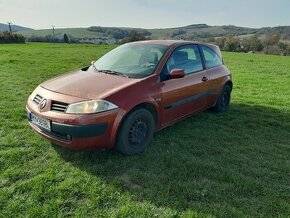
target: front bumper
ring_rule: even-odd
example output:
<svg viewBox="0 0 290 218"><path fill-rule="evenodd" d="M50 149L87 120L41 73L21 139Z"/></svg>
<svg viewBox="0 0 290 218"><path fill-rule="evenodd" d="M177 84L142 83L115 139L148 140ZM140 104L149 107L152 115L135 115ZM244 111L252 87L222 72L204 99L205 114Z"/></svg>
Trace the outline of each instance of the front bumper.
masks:
<svg viewBox="0 0 290 218"><path fill-rule="evenodd" d="M56 144L78 149L87 148L110 148L114 145L119 125L121 120L125 113L126 112L119 108L105 112L94 114L80 115L69 114L51 111L48 104L48 109L40 110L38 106L29 99L28 99L26 107L27 114L32 113L38 116L46 119L50 121L51 131L49 131L39 126L34 124L29 121L30 126L39 134ZM40 94L47 99L54 99L55 97L53 93L46 90ZM67 96L62 96L58 93L56 93L58 100L67 99ZM74 99L74 97L70 97L68 101L73 102L79 101L79 99Z"/></svg>
<svg viewBox="0 0 290 218"><path fill-rule="evenodd" d="M51 131L42 128L34 124L29 121L30 126L38 133L47 139L55 143L63 146L68 147L79 149L84 148L93 148L91 147L100 148L109 148L113 146L115 137L112 137L114 124L113 119L108 119L108 122L100 122L92 124L75 125L60 123L53 121L53 117L44 117L51 121ZM26 113L31 113L31 112L43 117L43 115L30 110L26 107Z"/></svg>
<svg viewBox="0 0 290 218"><path fill-rule="evenodd" d="M108 122L99 123L87 125L74 125L64 124L56 122L51 122L51 131L49 131L34 124L30 122L29 117L31 116L27 116L31 126L36 127L47 134L66 141L70 141L73 138L81 138L94 137L102 135L105 133L108 126ZM31 112L27 107L26 109L26 113L30 115Z"/></svg>

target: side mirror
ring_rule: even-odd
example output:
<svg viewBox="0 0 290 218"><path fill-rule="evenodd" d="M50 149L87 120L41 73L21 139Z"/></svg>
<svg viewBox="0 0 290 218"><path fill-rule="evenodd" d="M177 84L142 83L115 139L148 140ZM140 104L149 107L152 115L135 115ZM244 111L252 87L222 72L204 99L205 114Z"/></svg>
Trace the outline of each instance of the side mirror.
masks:
<svg viewBox="0 0 290 218"><path fill-rule="evenodd" d="M91 65L93 65L95 62L96 61L91 61Z"/></svg>
<svg viewBox="0 0 290 218"><path fill-rule="evenodd" d="M182 78L185 76L185 73L183 69L175 69L171 70L171 71L169 75L170 80L171 79L175 79Z"/></svg>

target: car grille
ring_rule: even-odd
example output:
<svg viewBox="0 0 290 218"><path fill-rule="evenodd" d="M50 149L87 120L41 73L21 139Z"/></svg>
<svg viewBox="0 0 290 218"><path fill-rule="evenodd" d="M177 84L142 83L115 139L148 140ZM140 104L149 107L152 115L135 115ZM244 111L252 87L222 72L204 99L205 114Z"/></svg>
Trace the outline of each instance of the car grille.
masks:
<svg viewBox="0 0 290 218"><path fill-rule="evenodd" d="M52 101L51 107L51 111L61 112L65 112L66 108L67 108L68 104L65 103Z"/></svg>
<svg viewBox="0 0 290 218"><path fill-rule="evenodd" d="M39 105L43 98L43 97L37 94L33 99L33 102L37 105Z"/></svg>

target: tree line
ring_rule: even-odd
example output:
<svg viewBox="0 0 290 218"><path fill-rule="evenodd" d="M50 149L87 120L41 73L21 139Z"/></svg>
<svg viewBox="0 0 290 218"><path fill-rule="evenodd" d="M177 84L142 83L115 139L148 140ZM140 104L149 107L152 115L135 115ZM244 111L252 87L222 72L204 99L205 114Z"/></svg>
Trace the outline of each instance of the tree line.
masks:
<svg viewBox="0 0 290 218"><path fill-rule="evenodd" d="M268 33L263 38L256 35L241 38L236 36L218 37L212 37L200 40L202 41L215 44L219 46L222 50L226 51L239 52L246 52L261 53L279 55L290 55L290 43L281 40L281 36L278 34ZM44 42L67 43L79 43L79 40L72 37L66 34L62 36L54 37L50 35L44 36L31 36L25 39L23 35L15 33L11 33L7 31L0 33L0 43L25 43L25 41L34 42ZM112 35L119 36L118 44L128 43L126 42L145 40L150 40L150 34L145 31L138 31L137 29L117 31L120 29L114 28L108 29L104 28L100 30L101 27L91 27L90 31L106 31ZM189 40L193 40L195 36L191 36Z"/></svg>
<svg viewBox="0 0 290 218"><path fill-rule="evenodd" d="M45 42L64 43L81 43L80 40L69 35L65 34L64 33L63 37L58 36L53 38L53 35L39 36L34 35L27 38L26 37L26 41L31 42ZM134 30L128 32L124 35L122 35L122 39L117 39L117 44L122 44L135 41L148 40L152 39L151 38L147 36L149 35L147 33L141 32ZM102 37L100 41L100 44L104 44L101 42L106 40L106 38L104 37Z"/></svg>
<svg viewBox="0 0 290 218"><path fill-rule="evenodd" d="M42 42L59 43L79 43L79 40L65 33L64 34L60 36L56 36L54 37L51 35L41 36L33 35L31 36L26 38L26 41L31 42Z"/></svg>
<svg viewBox="0 0 290 218"><path fill-rule="evenodd" d="M240 38L233 36L214 38L209 38L202 41L206 42L211 43L218 45L221 49L222 50L226 51L241 52L246 52L261 53L279 55L290 55L290 43L280 41L280 36L277 34L267 34L264 38L260 39L255 35L247 37L241 38Z"/></svg>
<svg viewBox="0 0 290 218"><path fill-rule="evenodd" d="M123 28L107 27L93 26L88 28L87 29L92 32L97 32L105 35L115 39L119 41L123 40L126 38L130 37L135 34L137 33L141 36L148 37L152 34L150 32L144 29L132 28L134 29L128 28Z"/></svg>
<svg viewBox="0 0 290 218"><path fill-rule="evenodd" d="M11 33L7 31L0 33L0 44L13 43L25 43L25 37L23 35L15 33Z"/></svg>

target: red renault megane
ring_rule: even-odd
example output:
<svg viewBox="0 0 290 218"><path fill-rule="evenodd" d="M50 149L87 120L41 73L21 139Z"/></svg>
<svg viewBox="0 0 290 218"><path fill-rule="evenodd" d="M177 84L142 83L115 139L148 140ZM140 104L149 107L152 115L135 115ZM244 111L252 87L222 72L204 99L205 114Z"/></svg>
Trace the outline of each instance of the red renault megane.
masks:
<svg viewBox="0 0 290 218"><path fill-rule="evenodd" d="M123 154L129 155L142 152L151 142L154 132L179 121L195 113L212 108L219 113L227 110L233 85L230 72L223 63L221 52L216 45L187 41L179 41L159 40L157 41L149 41L135 42L122 45L114 49L87 67L49 80L39 85L28 98L26 109L29 123L34 130L54 143L74 148L86 148L90 147L103 148L110 148L114 147Z"/></svg>

